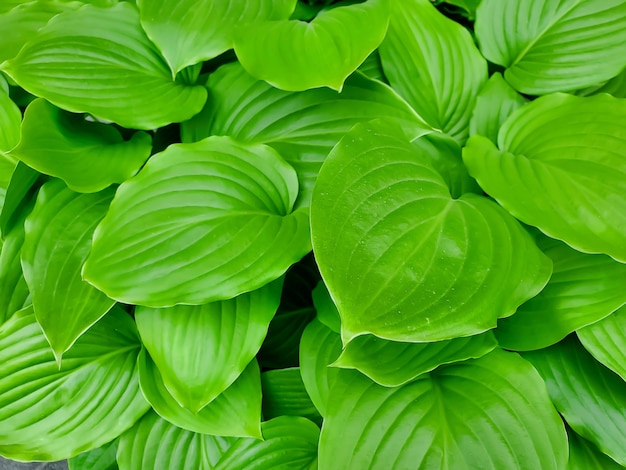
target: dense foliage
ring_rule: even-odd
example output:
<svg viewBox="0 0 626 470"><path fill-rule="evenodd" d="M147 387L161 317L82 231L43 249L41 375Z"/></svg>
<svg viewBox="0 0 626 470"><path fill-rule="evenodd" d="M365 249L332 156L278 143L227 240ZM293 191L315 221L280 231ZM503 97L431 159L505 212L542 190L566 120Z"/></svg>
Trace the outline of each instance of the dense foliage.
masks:
<svg viewBox="0 0 626 470"><path fill-rule="evenodd" d="M270 0L140 0L132 1L2 0L0 8L0 456L20 461L69 459L71 469L472 469L606 469L626 467L626 0Z"/></svg>

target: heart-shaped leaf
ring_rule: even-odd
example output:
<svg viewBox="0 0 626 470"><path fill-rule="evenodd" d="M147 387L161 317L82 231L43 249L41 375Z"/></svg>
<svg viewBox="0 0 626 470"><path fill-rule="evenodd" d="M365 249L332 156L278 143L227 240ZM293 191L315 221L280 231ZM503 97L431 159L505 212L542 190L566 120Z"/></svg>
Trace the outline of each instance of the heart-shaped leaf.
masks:
<svg viewBox="0 0 626 470"><path fill-rule="evenodd" d="M626 4L620 0L512 0L504 2L500 0L482 0L476 12L475 32L483 54L489 61L506 67L505 78L514 88L523 93L536 95L577 89L609 79L618 74L624 66L623 58L626 53Z"/></svg>
<svg viewBox="0 0 626 470"><path fill-rule="evenodd" d="M568 470L622 470L624 467L620 465L606 455L601 452L592 444L588 441L584 439L568 428L569 452Z"/></svg>
<svg viewBox="0 0 626 470"><path fill-rule="evenodd" d="M150 38L162 52L174 75L186 67L215 57L233 47L236 29L242 25L262 21L273 21L287 19L294 10L296 0L274 0L270 2L259 0L240 2L226 2L219 0L138 0L137 4L141 14L141 24Z"/></svg>
<svg viewBox="0 0 626 470"><path fill-rule="evenodd" d="M69 470L118 470L116 456L118 445L118 438L101 447L79 454L79 455L68 460L68 464Z"/></svg>
<svg viewBox="0 0 626 470"><path fill-rule="evenodd" d="M206 99L206 90L199 86L189 86L172 80L170 69L141 28L137 8L129 2L121 2L107 9L85 4L77 10L59 14L50 20L20 51L16 57L2 64L1 68L23 88L33 94L46 99L60 108L74 112L87 112L101 119L115 122L125 127L151 129L188 119L201 109Z"/></svg>
<svg viewBox="0 0 626 470"><path fill-rule="evenodd" d="M485 197L468 193L454 200L444 180L431 164L429 158L405 140L399 128L380 121L356 125L335 147L323 165L316 184L311 207L311 222L313 245L322 276L341 315L343 344L357 336L370 333L385 339L410 342L431 342L478 334L496 326L497 318L511 315L520 304L537 294L547 282L551 272L551 262L539 250L528 233L504 210Z"/></svg>
<svg viewBox="0 0 626 470"><path fill-rule="evenodd" d="M597 321L607 316L626 303L626 264L619 263L605 255L591 255L578 252L559 241L538 234L536 240L538 245L553 262L553 274L545 288L538 295L522 305L513 316L499 320L495 333L499 343L504 348L518 351L544 348L558 342L572 332Z"/></svg>
<svg viewBox="0 0 626 470"><path fill-rule="evenodd" d="M414 129L415 136L430 132L429 128L410 106L388 86L357 73L348 78L341 93L325 88L310 90L299 93L282 91L252 77L237 63L223 65L209 77L208 86L210 98L202 112L192 119L181 125L183 142L197 141L212 135L226 135L246 143L265 143L276 149L297 171L300 184L299 205L309 205L310 195L322 162L339 139L359 121L383 117L397 118L407 129Z"/></svg>
<svg viewBox="0 0 626 470"><path fill-rule="evenodd" d="M387 30L389 14L388 0L365 0L364 2L341 4L322 10L309 22L297 20L259 21L242 25L235 35L235 51L238 59L242 65L252 76L265 81L277 88L292 91L297 91L326 86L341 92L344 81L367 57L371 52L379 46ZM367 29L363 30L363 25L367 25Z"/></svg>
<svg viewBox="0 0 626 470"><path fill-rule="evenodd" d="M405 0L392 2L392 13L388 32L380 48L380 54L385 75L394 89L398 91L430 125L447 133L462 143L467 138L471 114L477 94L487 79L487 63L480 54L467 30L442 14L427 0Z"/></svg>
<svg viewBox="0 0 626 470"><path fill-rule="evenodd" d="M200 411L195 413L179 405L164 384L162 375L146 351L142 350L138 359L138 364L140 383L143 394L156 412L166 420L181 428L194 432L213 435L261 438L261 419L262 397L260 375L258 364L254 359L233 384Z"/></svg>
<svg viewBox="0 0 626 470"><path fill-rule="evenodd" d="M10 154L40 172L63 179L71 190L82 192L97 192L114 183L121 183L135 174L149 157L151 149L151 138L147 133L138 132L125 142L119 132L111 126L100 123L86 121L82 116L62 111L44 100L36 99L26 109L21 129L22 137L20 143Z"/></svg>
<svg viewBox="0 0 626 470"><path fill-rule="evenodd" d="M114 309L85 333L65 356L60 370L30 307L13 315L0 329L0 406L0 455L15 460L43 460L48 461L66 459L85 451L104 445L132 426L149 408L139 389L136 361L141 346L133 321L124 311Z"/></svg>
<svg viewBox="0 0 626 470"><path fill-rule="evenodd" d="M577 250L589 253L605 253L619 261L626 262L626 153L626 128L622 125L626 120L626 101L604 94L586 98L565 94L553 94L538 99L520 109L508 118L498 134L498 150L492 142L482 136L472 136L463 152L463 158L471 174L486 192L517 218L526 223L537 227L548 236L562 240Z"/></svg>
<svg viewBox="0 0 626 470"><path fill-rule="evenodd" d="M567 461L567 440L563 423L551 404L544 383L531 365L515 354L497 350L481 358L442 368L402 387L390 388L379 386L356 371L342 371L334 383L320 439L319 468L353 468L362 470L384 468L474 468L480 462L480 468L497 470L518 468L531 469L564 469Z"/></svg>
<svg viewBox="0 0 626 470"><path fill-rule="evenodd" d="M183 305L161 309L138 307L135 312L135 317L142 342L159 369L166 387L180 405L196 413L209 403L230 386L255 356L260 348L280 301L282 283L282 278L250 293L243 294L233 299L196 306ZM199 368L200 363L206 366Z"/></svg>
<svg viewBox="0 0 626 470"><path fill-rule="evenodd" d="M81 279L81 269L91 247L91 238L96 226L105 215L114 194L112 190L89 194L78 194L68 189L62 181L55 179L43 185L40 189L34 209L25 221L25 237L21 256L23 273L31 293L35 316L59 363L62 356L84 332L102 317L116 302Z"/></svg>
<svg viewBox="0 0 626 470"><path fill-rule="evenodd" d="M308 215L302 210L291 212L299 188L295 171L272 149L266 146L240 144L228 137L210 137L197 143L172 145L163 152L152 157L138 175L120 186L107 215L96 230L91 253L84 266L83 275L87 280L112 298L125 302L155 307L163 307L178 304L201 304L231 298L258 288L279 277L310 250Z"/></svg>
<svg viewBox="0 0 626 470"><path fill-rule="evenodd" d="M300 368L296 367L265 371L261 376L263 395L263 415L266 420L281 416L299 416L304 417L318 424L321 424L321 417L315 406L312 402L303 383Z"/></svg>

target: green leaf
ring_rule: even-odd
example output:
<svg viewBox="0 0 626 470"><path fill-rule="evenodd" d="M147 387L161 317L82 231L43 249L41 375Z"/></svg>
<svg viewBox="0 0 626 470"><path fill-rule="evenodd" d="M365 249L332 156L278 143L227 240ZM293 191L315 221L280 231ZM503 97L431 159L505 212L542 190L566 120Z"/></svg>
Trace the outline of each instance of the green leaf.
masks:
<svg viewBox="0 0 626 470"><path fill-rule="evenodd" d="M329 400L329 392L330 386L339 372L338 368L329 367L339 356L342 348L340 335L334 332L315 318L305 329L300 344L300 372L307 392L318 411L322 416L326 416L327 404Z"/></svg>
<svg viewBox="0 0 626 470"><path fill-rule="evenodd" d="M310 250L308 218L306 211L291 211L299 189L295 172L273 149L263 145L240 144L227 137L210 137L197 143L173 145L163 152L152 157L139 174L121 185L107 215L96 230L92 250L83 270L84 278L111 297L124 302L156 307L163 307L178 304L200 304L227 299L258 288L279 277Z"/></svg>
<svg viewBox="0 0 626 470"><path fill-rule="evenodd" d="M526 104L527 100L516 92L503 78L501 74L496 72L491 76L478 95L475 106L473 110L470 122L470 135L479 134L489 138L492 142L496 143L499 129L509 116L520 107Z"/></svg>
<svg viewBox="0 0 626 470"><path fill-rule="evenodd" d="M624 468L606 455L599 451L595 446L572 431L568 428L569 452L568 470L619 470Z"/></svg>
<svg viewBox="0 0 626 470"><path fill-rule="evenodd" d="M136 367L140 343L132 319L123 311L115 308L81 337L66 355L60 370L30 307L13 315L0 329L0 363L4 364L0 371L0 455L18 461L43 460L48 461L66 459L82 452L102 446L133 425L150 408L140 392Z"/></svg>
<svg viewBox="0 0 626 470"><path fill-rule="evenodd" d="M20 125L22 117L21 112L17 105L10 98L8 92L8 86L3 76L0 74L0 157L5 152L9 151L17 145L20 139ZM0 173L3 183L10 173L6 173L3 167L4 170ZM6 184L2 186L6 189Z"/></svg>
<svg viewBox="0 0 626 470"><path fill-rule="evenodd" d="M0 230L4 238L15 226L23 223L24 217L31 211L38 190L42 183L42 179L40 173L21 162L18 162L11 175L9 184L6 191L5 199L0 212Z"/></svg>
<svg viewBox="0 0 626 470"><path fill-rule="evenodd" d="M311 211L312 240L321 274L340 312L344 345L357 336L370 333L385 339L409 342L430 342L474 335L495 327L497 318L511 315L520 304L537 294L547 282L551 272L551 262L539 250L528 233L498 205L484 197L469 193L454 199L441 175L431 166L429 158L405 140L398 128L379 121L356 125L335 147L323 165L314 190Z"/></svg>
<svg viewBox="0 0 626 470"><path fill-rule="evenodd" d="M626 101L617 99L605 94L585 98L564 94L555 94L540 98L525 106L509 117L499 132L497 149L492 142L482 136L472 136L463 152L463 158L471 174L486 192L519 220L537 227L548 236L562 240L577 250L588 253L604 253L622 262L626 262L626 182L626 162L623 151L626 141L626 130L622 124L626 119Z"/></svg>
<svg viewBox="0 0 626 470"><path fill-rule="evenodd" d="M272 469L309 470L315 462L316 458L319 429L308 420L298 417L282 417L263 423L264 440L245 438L238 439L194 433L178 428L150 412L143 417L134 427L121 436L117 456L120 470L142 470L148 468L185 468L203 470L251 470Z"/></svg>
<svg viewBox="0 0 626 470"><path fill-rule="evenodd" d="M85 452L68 460L69 470L118 470L118 467L116 459L116 454L118 446L118 438L101 447Z"/></svg>
<svg viewBox="0 0 626 470"><path fill-rule="evenodd" d="M445 3L447 4L456 6L464 10L465 14L464 15L470 20L474 20L476 15L476 10L481 1L482 0L446 0Z"/></svg>
<svg viewBox="0 0 626 470"><path fill-rule="evenodd" d="M364 470L378 468L442 468L465 469L476 468L478 463L482 469L564 469L567 461L567 440L562 421L553 408L541 378L532 366L515 354L497 350L481 358L442 368L402 387L390 388L379 386L356 371L343 371L334 383L320 439L319 468L356 468Z"/></svg>
<svg viewBox="0 0 626 470"><path fill-rule="evenodd" d="M622 72L610 80L599 84L576 91L575 94L579 96L588 96L603 93L608 93L617 98L626 98L626 67Z"/></svg>
<svg viewBox="0 0 626 470"><path fill-rule="evenodd" d="M626 306L624 306L614 312L602 320L580 329L577 332L578 337L585 348L594 358L626 380Z"/></svg>
<svg viewBox="0 0 626 470"><path fill-rule="evenodd" d="M75 10L83 4L79 2L41 0L22 2L14 8L4 14L0 14L0 31L6 31L11 33L0 36L0 62L14 58L25 44L32 39L41 28L46 25L51 18L62 12Z"/></svg>
<svg viewBox="0 0 626 470"><path fill-rule="evenodd" d="M213 400L232 384L256 355L267 333L268 328L280 302L282 278L250 293L246 293L232 299L196 306L181 305L162 309L136 307L135 318L142 341L160 371L166 388L180 405L196 413ZM208 365L199 369L198 364Z"/></svg>
<svg viewBox="0 0 626 470"><path fill-rule="evenodd" d="M198 141L211 135L227 135L246 143L266 143L276 149L297 171L300 185L299 205L308 205L315 180L323 161L339 139L359 121L382 117L396 118L408 129L414 129L417 136L429 132L428 127L415 112L388 86L357 73L348 78L341 93L324 88L295 93L282 91L252 77L244 71L238 63L223 65L210 76L207 86L210 98L202 112L189 121L182 124L182 138L184 142Z"/></svg>
<svg viewBox="0 0 626 470"><path fill-rule="evenodd" d="M242 25L236 33L234 47L238 60L251 75L266 82L279 89L291 91L300 91L320 87L328 87L341 92L345 80L381 43L387 30L389 14L388 0L366 0L362 2L334 6L320 11L315 18L308 22L296 20L264 20ZM363 30L363 25L367 25L367 29Z"/></svg>
<svg viewBox="0 0 626 470"><path fill-rule="evenodd" d="M389 341L370 335L358 336L346 345L339 358L332 365L336 367L358 370L380 385L391 387L399 386L414 380L424 373L429 372L442 365L481 357L493 350L498 344L492 332L488 331L479 335L452 339L451 340L427 343L413 343Z"/></svg>
<svg viewBox="0 0 626 470"><path fill-rule="evenodd" d="M18 224L9 232L5 235L5 239L0 246L0 326L12 315L19 310L24 307L30 294L25 280L24 279L20 259L21 251L24 241L24 228L23 223L25 215L27 214L23 213Z"/></svg>
<svg viewBox="0 0 626 470"><path fill-rule="evenodd" d="M77 10L59 14L49 21L20 51L16 57L0 66L5 72L23 88L35 95L46 99L60 108L73 112L87 112L102 120L112 121L122 126L140 129L151 129L188 119L201 110L206 98L206 90L199 86L187 86L173 81L168 66L140 27L138 10L128 2L121 2L107 9L85 4Z"/></svg>
<svg viewBox="0 0 626 470"><path fill-rule="evenodd" d="M487 78L487 63L480 54L467 30L442 14L427 0L405 0L392 2L392 14L388 32L380 48L380 54L385 75L394 89L409 102L428 124L447 133L461 143L468 137L470 118L476 96Z"/></svg>
<svg viewBox="0 0 626 470"><path fill-rule="evenodd" d="M377 49L371 53L359 67L357 70L367 77L371 79L379 80L384 83L388 83L383 70L380 55Z"/></svg>
<svg viewBox="0 0 626 470"><path fill-rule="evenodd" d="M82 116L62 111L42 99L35 99L26 110L21 130L22 138L20 143L10 154L40 172L63 179L71 190L79 192L97 192L114 183L121 183L135 174L149 157L151 149L151 138L147 133L139 132L133 134L130 140L124 141L120 133L112 126L100 123L86 121Z"/></svg>
<svg viewBox="0 0 626 470"><path fill-rule="evenodd" d="M318 424L321 424L321 417L306 390L298 367L284 369L270 370L265 372L261 375L261 379L263 394L263 415L266 420L281 416L299 416L304 417Z"/></svg>
<svg viewBox="0 0 626 470"><path fill-rule="evenodd" d="M626 383L617 375L596 361L582 346L573 335L557 344L546 349L524 353L523 357L530 361L545 381L552 401L559 412L576 433L595 444L599 449L622 465L626 465L626 407Z"/></svg>
<svg viewBox="0 0 626 470"><path fill-rule="evenodd" d="M91 238L96 226L105 215L114 194L113 190L90 194L78 194L68 189L61 180L53 180L41 186L34 209L25 221L25 236L21 258L24 277L31 293L35 315L60 365L63 353L69 350L78 338L111 309L115 302L86 282L81 279L81 269L91 247Z"/></svg>
<svg viewBox="0 0 626 470"><path fill-rule="evenodd" d="M602 319L626 303L626 264L619 263L605 255L591 255L578 252L560 241L539 235L536 240L538 245L553 262L553 274L545 288L538 295L522 305L513 316L499 320L495 333L499 343L504 348L520 351L544 348L558 342L572 332L578 329Z"/></svg>
<svg viewBox="0 0 626 470"><path fill-rule="evenodd" d="M174 75L186 67L215 57L233 47L236 31L239 26L262 21L274 21L288 18L295 8L295 0L266 1L258 0L231 3L218 0L138 0L142 26L150 38L162 52Z"/></svg>
<svg viewBox="0 0 626 470"><path fill-rule="evenodd" d="M317 315L317 319L324 325L336 333L340 333L341 329L341 319L338 310L327 289L322 280L313 291L312 295Z"/></svg>
<svg viewBox="0 0 626 470"><path fill-rule="evenodd" d="M514 88L523 93L537 95L560 91L575 90L613 77L619 73L624 66L624 57L626 53L626 4L621 0L513 0L505 2L498 0L482 0L476 12L475 32L483 54L489 61L506 67L505 78Z"/></svg>
<svg viewBox="0 0 626 470"><path fill-rule="evenodd" d="M139 356L138 364L140 383L143 394L156 412L162 417L177 426L190 431L205 434L244 437L261 437L260 421L261 417L262 398L260 372L257 363L254 359L232 385L201 410L195 413L179 405L166 388L161 374L151 358L143 349Z"/></svg>

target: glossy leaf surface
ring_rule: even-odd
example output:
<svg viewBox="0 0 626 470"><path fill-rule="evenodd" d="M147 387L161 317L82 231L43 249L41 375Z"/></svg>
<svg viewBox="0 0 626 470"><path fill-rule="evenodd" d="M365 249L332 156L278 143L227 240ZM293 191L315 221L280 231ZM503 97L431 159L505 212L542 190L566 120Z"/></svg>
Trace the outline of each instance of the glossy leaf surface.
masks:
<svg viewBox="0 0 626 470"><path fill-rule="evenodd" d="M476 462L486 469L518 468L523 469L564 469L567 461L567 440L562 421L552 406L541 378L530 364L515 354L497 350L482 358L443 368L416 381L397 388L381 387L356 371L343 371L334 384L320 439L320 468L357 468L361 469L406 468L475 468Z"/></svg>
<svg viewBox="0 0 626 470"><path fill-rule="evenodd" d="M504 2L499 0L482 0L477 10L475 29L482 53L489 61L506 67L505 78L514 88L523 93L537 95L560 91L574 90L609 79L618 74L625 65L623 58L626 53L626 4L620 0L512 0Z"/></svg>
<svg viewBox="0 0 626 470"><path fill-rule="evenodd" d="M324 163L316 184L311 209L312 240L321 273L341 316L344 345L357 336L370 333L385 339L410 342L432 342L477 334L494 327L497 318L511 315L519 305L536 294L543 288L551 273L551 264L520 225L501 208L484 197L469 193L453 200L445 182L426 157L405 140L398 128L379 121L355 126L337 145Z"/></svg>
<svg viewBox="0 0 626 470"><path fill-rule="evenodd" d="M538 99L520 109L505 122L498 135L498 148L486 138L479 136L472 137L463 151L463 158L471 175L477 180L483 189L513 215L525 223L535 226L552 238L561 239L577 250L588 253L604 253L622 262L626 262L626 162L625 154L626 130L622 124L626 118L626 101L617 99L605 94L586 98L563 94L552 94Z"/></svg>
<svg viewBox="0 0 626 470"><path fill-rule="evenodd" d="M149 129L188 119L200 110L206 98L206 90L199 86L189 86L172 80L169 68L140 27L138 10L128 2L122 2L106 9L86 4L77 10L57 15L24 46L16 57L2 65L2 70L6 72L24 89L35 95L46 99L60 108L73 112L87 112L101 119L115 122L125 127Z"/></svg>
<svg viewBox="0 0 626 470"><path fill-rule="evenodd" d="M163 152L151 158L139 174L121 185L107 215L95 232L93 248L82 272L85 278L112 298L126 302L155 307L171 306L177 304L201 304L229 298L258 288L277 278L310 250L308 216L303 210L291 212L299 189L295 171L273 150L267 146L240 144L227 137L211 137L197 143L173 145Z"/></svg>

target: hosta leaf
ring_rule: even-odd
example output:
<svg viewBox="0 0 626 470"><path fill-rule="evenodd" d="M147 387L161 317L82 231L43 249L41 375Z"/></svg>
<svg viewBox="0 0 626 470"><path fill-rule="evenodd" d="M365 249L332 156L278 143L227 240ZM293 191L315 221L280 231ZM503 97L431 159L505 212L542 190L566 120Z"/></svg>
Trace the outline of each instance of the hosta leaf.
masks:
<svg viewBox="0 0 626 470"><path fill-rule="evenodd" d="M626 407L626 383L618 376L595 360L574 337L572 336L549 348L525 353L523 357L530 361L545 381L553 404L576 433L595 444L598 448L622 465L626 465Z"/></svg>
<svg viewBox="0 0 626 470"><path fill-rule="evenodd" d="M6 191L10 183L11 176L16 166L17 162L11 157L9 157L1 152L0 153L0 212L4 206L4 202L6 195Z"/></svg>
<svg viewBox="0 0 626 470"><path fill-rule="evenodd" d="M578 252L560 241L543 236L537 236L537 244L553 261L553 274L545 288L538 295L522 305L513 316L500 320L495 331L497 339L502 347L515 350L528 350L544 348L556 343L575 330L595 322L608 315L626 303L626 264L619 263L605 255L591 255Z"/></svg>
<svg viewBox="0 0 626 470"><path fill-rule="evenodd" d="M188 410L179 405L166 388L161 374L147 352L143 349L139 356L138 365L141 389L144 395L155 411L165 419L179 427L194 432L213 435L261 438L260 422L261 416L262 398L260 372L257 362L253 360L233 384L210 403L197 413Z"/></svg>
<svg viewBox="0 0 626 470"><path fill-rule="evenodd" d="M35 170L29 167L22 162L18 162L13 171L6 192L5 199L0 212L0 229L4 238L16 225L23 224L24 217L29 213L32 208L37 192L43 181L43 177Z"/></svg>
<svg viewBox="0 0 626 470"><path fill-rule="evenodd" d="M621 262L626 262L626 152L626 129L622 124L626 119L626 101L617 99L605 94L585 98L564 94L552 94L538 99L520 109L507 120L499 132L497 149L486 137L472 136L464 150L463 157L471 175L476 178L483 189L513 215L527 224L535 226L552 238L560 239L579 251L607 254Z"/></svg>
<svg viewBox="0 0 626 470"><path fill-rule="evenodd" d="M445 0L446 4L455 6L460 8L465 11L460 13L469 19L473 21L476 15L476 10L481 0ZM440 3L438 0L436 3Z"/></svg>
<svg viewBox="0 0 626 470"><path fill-rule="evenodd" d="M626 54L626 4L621 0L512 0L504 2L499 0L482 0L477 10L475 28L476 34L482 53L489 61L506 67L505 78L514 88L523 93L536 95L577 89L611 78L619 73L626 64L623 59Z"/></svg>
<svg viewBox="0 0 626 470"><path fill-rule="evenodd" d="M68 460L69 470L118 470L118 467L116 459L116 454L118 446L118 438L101 447L79 454L79 455Z"/></svg>
<svg viewBox="0 0 626 470"><path fill-rule="evenodd" d="M3 34L0 38L0 63L6 60L14 58L20 50L37 32L42 27L53 17L62 12L75 10L83 4L77 1L39 0L34 1L23 2L4 14L0 14L0 31L7 31L11 34Z"/></svg>
<svg viewBox="0 0 626 470"><path fill-rule="evenodd" d="M21 131L22 139L20 143L10 154L42 173L63 179L71 190L82 192L97 192L114 183L121 183L135 174L149 157L151 149L151 137L143 132L137 132L126 142L116 129L108 125L84 120L83 116L66 112L59 109L42 99L37 99L30 104L25 113Z"/></svg>
<svg viewBox="0 0 626 470"><path fill-rule="evenodd" d="M105 215L114 194L112 190L91 194L78 194L68 189L62 181L55 179L43 185L40 189L34 209L25 221L25 238L21 257L24 276L31 292L35 316L53 350L55 356L60 363L61 357L87 329L102 317L116 303L81 278L81 269L91 247L91 238L96 226Z"/></svg>
<svg viewBox="0 0 626 470"><path fill-rule="evenodd" d="M317 315L317 320L336 333L340 333L341 329L341 321L339 313L323 281L321 281L313 291L312 295Z"/></svg>
<svg viewBox="0 0 626 470"><path fill-rule="evenodd" d="M572 431L568 428L569 453L568 470L619 470L624 468L606 455L599 451L595 446Z"/></svg>
<svg viewBox="0 0 626 470"><path fill-rule="evenodd" d="M626 381L626 305L603 319L577 331L578 336L585 349L592 354L594 358L619 375Z"/></svg>
<svg viewBox="0 0 626 470"><path fill-rule="evenodd" d="M230 386L256 355L267 333L269 324L275 313L280 301L282 280L278 280L259 289L232 299L196 306L182 305L160 309L137 307L135 317L142 342L159 369L166 387L180 405L196 413L209 403ZM205 367L199 368L200 363Z"/></svg>
<svg viewBox="0 0 626 470"><path fill-rule="evenodd" d="M308 22L297 20L258 21L243 25L237 32L234 45L238 60L251 75L283 90L298 91L325 86L341 91L344 81L368 56L381 43L387 30L389 14L388 0L365 0L364 2L344 4L321 10L314 19ZM363 30L363 25L367 25L367 31Z"/></svg>
<svg viewBox="0 0 626 470"><path fill-rule="evenodd" d="M206 98L206 90L199 86L190 86L173 81L168 66L140 27L138 10L128 2L122 2L106 9L86 4L77 10L56 15L24 46L16 57L1 66L21 87L65 110L75 112L87 112L101 119L115 122L125 127L151 129L188 119L200 110Z"/></svg>
<svg viewBox="0 0 626 470"><path fill-rule="evenodd" d="M449 134L461 142L467 138L470 118L476 95L487 78L487 63L480 54L467 30L437 11L429 0L406 0L392 2L392 13L388 33L380 48L380 54L385 75L394 89L398 91L430 125Z"/></svg>
<svg viewBox="0 0 626 470"><path fill-rule="evenodd" d="M521 303L535 295L543 288L551 273L551 262L538 249L528 233L500 207L484 197L469 193L453 200L444 179L434 170L427 157L403 138L398 128L379 121L356 125L337 145L324 163L316 184L311 207L312 239L321 274L341 315L343 344L357 336L369 333L390 340L412 342L432 342L477 334L494 327L497 318L511 315Z"/></svg>
<svg viewBox="0 0 626 470"><path fill-rule="evenodd" d="M579 96L588 96L603 93L608 93L617 98L626 98L626 67L622 72L610 80L599 84L576 91L575 94Z"/></svg>
<svg viewBox="0 0 626 470"><path fill-rule="evenodd" d="M300 344L300 372L307 392L315 406L321 415L325 417L329 394L329 387L340 370L329 366L338 358L341 352L341 339L339 334L334 332L315 318L305 329Z"/></svg>
<svg viewBox="0 0 626 470"><path fill-rule="evenodd" d="M182 124L182 139L187 142L200 140L211 135L228 135L242 142L255 143L266 143L276 149L297 171L300 184L299 204L308 204L313 186L320 167L329 152L339 139L359 121L388 116L399 120L408 128L415 128L416 135L428 132L427 127L415 112L390 88L379 82L368 79L359 73L352 75L346 82L341 93L324 88L295 93L282 91L252 77L244 71L238 63L223 65L210 77L207 85L210 97L203 111L191 120Z"/></svg>
<svg viewBox="0 0 626 470"><path fill-rule="evenodd" d="M23 214L20 223L15 226L10 232L6 234L4 240L0 246L0 326L14 313L22 308L29 295L29 291L26 283L24 279L20 259L21 251L24 241L24 232L23 221L26 214Z"/></svg>
<svg viewBox="0 0 626 470"><path fill-rule="evenodd" d="M332 366L358 370L380 385L391 387L399 386L418 378L421 374L431 371L443 364L447 364L481 357L493 350L497 346L497 342L492 332L488 331L478 335L437 342L425 343L413 343L389 341L370 335L358 336L346 345L338 360L334 362Z"/></svg>
<svg viewBox="0 0 626 470"><path fill-rule="evenodd" d="M378 80L385 83L388 83L383 70L380 55L377 49L371 53L359 67L358 70L360 72L368 78Z"/></svg>
<svg viewBox="0 0 626 470"><path fill-rule="evenodd" d="M343 371L334 383L321 435L319 457L320 468L353 468L363 469L414 468L495 469L564 469L567 461L567 440L562 421L552 406L541 378L532 366L515 354L497 350L482 358L443 368L416 381L397 388L381 387L356 371Z"/></svg>
<svg viewBox="0 0 626 470"><path fill-rule="evenodd" d="M13 315L0 329L0 363L4 365L0 370L0 455L16 460L56 460L65 459L107 443L134 424L150 408L140 392L136 364L140 343L132 319L123 311L115 308L81 337L66 355L60 370L30 307Z"/></svg>
<svg viewBox="0 0 626 470"><path fill-rule="evenodd" d="M266 420L281 416L301 416L309 419L319 424L321 423L321 417L308 394L304 385L300 371L298 367L284 369L270 370L265 372L261 375L261 379L263 394L263 415Z"/></svg>
<svg viewBox="0 0 626 470"><path fill-rule="evenodd" d="M287 19L294 9L296 0L281 0L269 2L260 0L241 2L225 2L218 0L138 0L142 25L148 35L162 52L174 75L187 66L211 59L232 48L237 28L246 23Z"/></svg>
<svg viewBox="0 0 626 470"><path fill-rule="evenodd" d="M8 92L8 86L3 76L0 74L0 158L4 158L1 154L9 151L17 145L20 139L20 125L22 117L19 108L10 98ZM11 174L4 171L5 162L3 161L2 173L0 173L3 182ZM6 189L6 184L2 186Z"/></svg>
<svg viewBox="0 0 626 470"><path fill-rule="evenodd" d="M515 91L503 78L501 74L496 72L489 79L481 90L477 97L475 106L470 121L470 135L479 134L489 138L492 142L496 143L499 129L506 120L512 113L525 104L527 100Z"/></svg>
<svg viewBox="0 0 626 470"><path fill-rule="evenodd" d="M175 304L201 304L230 298L258 288L277 278L310 250L309 230L307 213L302 210L291 212L299 188L295 172L273 149L266 146L240 144L227 137L210 137L197 143L173 145L163 152L151 158L139 174L121 185L107 215L95 232L92 250L83 270L84 278L113 298L124 302L156 307L171 306Z"/></svg>
<svg viewBox="0 0 626 470"><path fill-rule="evenodd" d="M142 470L148 468L185 468L203 470L246 470L279 469L308 470L315 463L319 430L312 422L300 417L282 417L263 423L264 440L245 438L236 439L195 433L178 428L150 412L143 417L134 427L121 436L117 458L121 470Z"/></svg>

